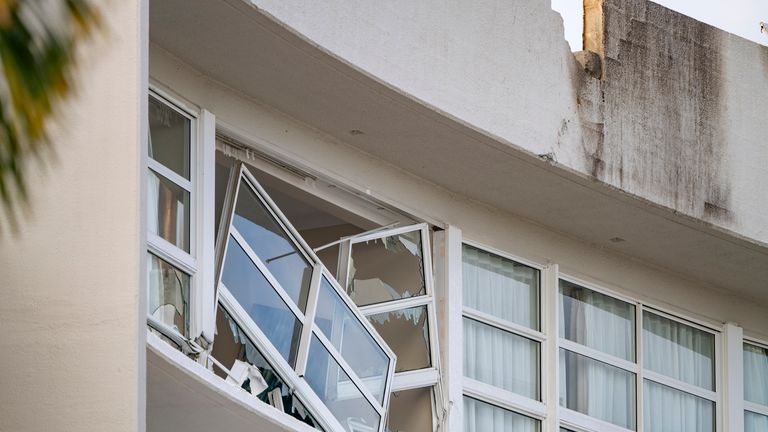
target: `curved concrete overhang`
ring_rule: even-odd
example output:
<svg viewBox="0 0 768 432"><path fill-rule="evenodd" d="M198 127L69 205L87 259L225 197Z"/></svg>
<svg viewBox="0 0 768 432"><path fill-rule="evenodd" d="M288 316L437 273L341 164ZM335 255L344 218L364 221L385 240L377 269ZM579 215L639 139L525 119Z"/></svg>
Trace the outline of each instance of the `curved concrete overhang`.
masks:
<svg viewBox="0 0 768 432"><path fill-rule="evenodd" d="M214 80L381 159L447 189L583 241L671 271L683 277L768 305L768 246L633 195L536 154L448 114L376 78L324 49L244 0L164 0L150 3L150 40Z"/></svg>
<svg viewBox="0 0 768 432"><path fill-rule="evenodd" d="M227 382L202 366L184 355L151 333L147 337L147 431L185 431L190 432L216 431L241 432L261 431L310 432L314 429L269 405L257 400L243 390Z"/></svg>

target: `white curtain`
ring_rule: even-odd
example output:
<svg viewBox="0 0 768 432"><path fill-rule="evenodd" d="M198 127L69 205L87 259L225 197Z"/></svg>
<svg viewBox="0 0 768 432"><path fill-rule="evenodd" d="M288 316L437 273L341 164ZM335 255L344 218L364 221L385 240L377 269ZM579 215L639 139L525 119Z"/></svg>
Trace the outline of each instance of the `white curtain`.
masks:
<svg viewBox="0 0 768 432"><path fill-rule="evenodd" d="M536 270L470 246L465 245L463 252L463 279L464 305L495 316L501 319L533 328L538 328L538 275ZM464 374L468 377L534 399L539 399L538 383L539 344L521 336L469 319L464 319Z"/></svg>
<svg viewBox="0 0 768 432"><path fill-rule="evenodd" d="M539 399L538 381L539 344L533 341L479 322L464 318L464 375L470 378L528 397L534 399Z"/></svg>
<svg viewBox="0 0 768 432"><path fill-rule="evenodd" d="M745 414L745 432L768 432L768 416L764 416L754 413L747 411Z"/></svg>
<svg viewBox="0 0 768 432"><path fill-rule="evenodd" d="M714 335L709 333L661 316L646 312L643 317L643 345L644 368L690 384L709 390L714 390Z"/></svg>
<svg viewBox="0 0 768 432"><path fill-rule="evenodd" d="M647 380L644 384L644 431L649 432L709 432L714 431L714 402Z"/></svg>
<svg viewBox="0 0 768 432"><path fill-rule="evenodd" d="M159 232L158 220L160 184L160 179L155 173L149 170L147 189L147 221L148 231L154 234L158 234Z"/></svg>
<svg viewBox="0 0 768 432"><path fill-rule="evenodd" d="M634 305L565 281L560 281L559 332L560 337L628 361L635 362ZM560 350L560 404L568 408L628 429L635 429L635 415L636 375L624 370L575 353Z"/></svg>
<svg viewBox="0 0 768 432"><path fill-rule="evenodd" d="M465 245L463 249L463 289L464 305L508 321L531 328L538 329L539 289L539 278L537 270L514 262L496 255Z"/></svg>
<svg viewBox="0 0 768 432"><path fill-rule="evenodd" d="M744 398L748 401L766 406L768 406L768 350L749 344L745 344L743 361L744 365Z"/></svg>
<svg viewBox="0 0 768 432"><path fill-rule="evenodd" d="M540 429L540 423L534 419L500 408L470 398L464 397L464 432L538 432Z"/></svg>

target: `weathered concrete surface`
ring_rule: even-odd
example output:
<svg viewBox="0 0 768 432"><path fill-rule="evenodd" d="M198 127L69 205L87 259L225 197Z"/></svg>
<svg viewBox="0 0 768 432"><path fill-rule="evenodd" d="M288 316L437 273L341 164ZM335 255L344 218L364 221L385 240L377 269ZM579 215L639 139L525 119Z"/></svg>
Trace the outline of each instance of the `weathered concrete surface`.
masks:
<svg viewBox="0 0 768 432"><path fill-rule="evenodd" d="M768 145L768 69L764 64L768 49L727 33L651 2L623 0L587 0L585 6L585 49L599 53L603 59L603 81L586 84L580 95L582 117L591 135L585 134L583 162L575 156L560 158L601 180L626 191L690 216L698 218L763 242L768 241L765 198L768 194ZM571 149L561 148L562 153L568 154Z"/></svg>

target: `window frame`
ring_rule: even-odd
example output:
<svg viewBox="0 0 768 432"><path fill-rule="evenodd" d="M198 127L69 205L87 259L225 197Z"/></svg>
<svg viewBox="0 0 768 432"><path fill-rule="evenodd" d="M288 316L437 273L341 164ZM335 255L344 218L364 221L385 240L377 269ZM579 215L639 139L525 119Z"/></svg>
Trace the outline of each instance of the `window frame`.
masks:
<svg viewBox="0 0 768 432"><path fill-rule="evenodd" d="M189 193L189 226L185 227L189 232L189 253L161 237L146 230L146 253L154 255L186 274L190 277L189 298L189 316L185 317L188 327L188 334L184 335L147 314L147 321L149 326L175 341L184 342L180 345L194 352L200 350L194 342L199 336L208 342L212 341L214 322L211 321L213 317L206 309L206 305L212 303L211 291L204 288L213 284L213 243L212 234L213 212L208 210L205 205L213 196L214 190L213 177L206 175L214 161L211 156L215 150L211 139L215 134L215 117L211 112L193 105L156 82L151 81L147 93L147 99L152 98L190 121L189 152L189 179L186 179L147 154L145 176L152 172ZM146 213L148 186L142 190L142 207ZM148 126L147 135L151 133Z"/></svg>
<svg viewBox="0 0 768 432"><path fill-rule="evenodd" d="M461 262L463 266L464 245L466 245L534 269L538 271L539 279L538 290L538 323L539 331L494 316L464 305L464 289L462 280L462 290L460 298L461 306L461 331L463 331L463 321L466 317L505 332L537 342L539 346L538 382L540 401L464 376L463 366L461 373L462 381L461 385L463 397L467 397L538 420L540 424L540 430L544 430L548 414L547 399L552 397L548 393L544 372L547 364L547 343L549 339L548 334L552 331L548 327L546 317L547 313L545 291L546 265L514 255L466 238L461 238Z"/></svg>
<svg viewBox="0 0 768 432"><path fill-rule="evenodd" d="M220 304L284 378L287 386L297 393L324 428L328 430L345 430L304 378L309 355L309 348L313 337L317 338L331 357L351 379L353 384L380 417L378 432L384 432L391 391L393 385L396 356L354 304L332 275L292 225L242 161L238 161L232 168L216 250L217 274L214 306ZM295 366L291 366L282 356L269 339L253 321L223 282L223 264L231 238L242 248L255 267L261 272L278 295L286 304L301 325ZM233 221L241 185L248 186L269 215L285 233L292 244L312 268L312 273L305 313L296 305L285 290L235 227ZM385 377L383 401L379 402L359 376L354 371L314 321L321 283L324 276L358 321L388 357L388 371Z"/></svg>
<svg viewBox="0 0 768 432"><path fill-rule="evenodd" d="M768 406L746 400L746 394L742 394L743 407L743 411L748 412L768 417ZM744 345L749 345L768 350L768 343L759 339L746 336L742 337L742 350L744 350ZM743 367L743 361L742 363L742 374L746 376L746 371Z"/></svg>

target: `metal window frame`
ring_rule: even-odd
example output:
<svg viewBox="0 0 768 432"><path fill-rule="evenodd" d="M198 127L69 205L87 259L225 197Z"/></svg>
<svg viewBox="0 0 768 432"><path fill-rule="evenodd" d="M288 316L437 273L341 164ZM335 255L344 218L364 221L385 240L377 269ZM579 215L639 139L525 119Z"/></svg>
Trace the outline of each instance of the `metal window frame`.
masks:
<svg viewBox="0 0 768 432"><path fill-rule="evenodd" d="M379 228L353 236L348 237L339 242L338 280L342 282L345 290L349 286L351 258L353 245L407 233L418 232L421 243L421 254L425 291L423 295L386 301L358 307L366 318L376 314L399 311L417 307L426 307L429 344L430 366L425 368L398 372L394 374L393 392L409 390L420 388L431 388L433 394L442 394L442 376L437 319L437 309L434 282L434 270L432 258L432 247L430 239L429 224L425 222L398 227L388 228ZM443 397L433 397L433 428L437 429L445 410Z"/></svg>
<svg viewBox="0 0 768 432"><path fill-rule="evenodd" d="M200 336L208 342L212 341L213 327L212 316L206 311L206 305L212 303L210 289L205 289L213 284L213 242L209 227L213 221L213 212L207 209L204 204L210 200L214 193L213 176L207 173L214 162L213 157L215 149L211 139L215 134L215 117L208 111L195 107L153 82L149 87L146 97L154 99L190 121L189 152L189 180L183 177L149 156L149 149L144 149L147 156L147 172L152 172L179 187L189 193L189 244L189 253L155 234L147 232L147 252L155 255L190 276L189 298L190 303L189 316L185 317L188 327L188 335L183 335L167 326L158 330L157 325L152 327L174 340L181 338L192 342ZM153 322L147 310L148 325L158 324Z"/></svg>
<svg viewBox="0 0 768 432"><path fill-rule="evenodd" d="M464 305L462 288L461 308L462 330L463 328L463 319L470 319L492 327L501 331L536 342L539 346L539 362L537 366L537 377L539 392L539 400L522 395L467 377L462 373L462 392L464 396L513 412L538 420L543 428L548 415L548 407L547 402L548 393L544 375L548 337L547 332L545 293L545 274L546 266L536 262L515 256L505 252L468 239L461 239L461 253L464 254L464 246L468 246L530 268L536 270L538 274L538 330L493 315Z"/></svg>
<svg viewBox="0 0 768 432"><path fill-rule="evenodd" d="M383 432L386 426L386 418L394 376L396 356L344 291L255 178L242 161L238 161L235 165L228 187L216 250L216 300L213 304L214 309L218 303L235 319L254 343L281 373L289 387L298 394L320 423L330 431L343 430L342 426L311 388L304 378L309 355L309 347L313 336L317 338L331 357L350 378L357 389L380 417L377 431ZM271 286L287 305L302 326L295 366L291 366L280 354L265 335L242 308L222 282L224 262L230 237L242 248L255 267L264 275ZM300 310L277 280L232 224L241 184L247 186L287 236L289 240L312 268L312 275L305 312ZM314 322L321 281L324 276L357 320L389 359L387 372L385 376L383 401L379 402L357 374Z"/></svg>

